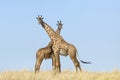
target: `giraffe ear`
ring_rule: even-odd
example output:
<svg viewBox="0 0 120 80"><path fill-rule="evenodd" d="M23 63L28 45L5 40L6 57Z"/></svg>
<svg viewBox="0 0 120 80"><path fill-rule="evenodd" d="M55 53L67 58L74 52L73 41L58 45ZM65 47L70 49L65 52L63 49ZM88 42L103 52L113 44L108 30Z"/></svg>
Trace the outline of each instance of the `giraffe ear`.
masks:
<svg viewBox="0 0 120 80"><path fill-rule="evenodd" d="M35 18L38 19L38 17Z"/></svg>
<svg viewBox="0 0 120 80"><path fill-rule="evenodd" d="M35 18L38 19L39 19L40 16L39 15Z"/></svg>
<svg viewBox="0 0 120 80"><path fill-rule="evenodd" d="M59 21L57 21L56 25L58 26Z"/></svg>

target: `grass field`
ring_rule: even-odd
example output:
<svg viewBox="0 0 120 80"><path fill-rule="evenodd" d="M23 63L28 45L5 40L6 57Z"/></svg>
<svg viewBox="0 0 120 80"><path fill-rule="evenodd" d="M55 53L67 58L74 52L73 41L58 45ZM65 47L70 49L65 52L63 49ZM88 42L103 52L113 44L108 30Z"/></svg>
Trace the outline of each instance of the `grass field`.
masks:
<svg viewBox="0 0 120 80"><path fill-rule="evenodd" d="M60 73L55 75L52 71L42 71L38 73L40 74L35 75L33 71L30 71L22 70L20 71L10 71L0 72L0 80L120 80L120 72L119 70L115 70L110 72L87 72L85 71L81 72L67 71L63 71Z"/></svg>

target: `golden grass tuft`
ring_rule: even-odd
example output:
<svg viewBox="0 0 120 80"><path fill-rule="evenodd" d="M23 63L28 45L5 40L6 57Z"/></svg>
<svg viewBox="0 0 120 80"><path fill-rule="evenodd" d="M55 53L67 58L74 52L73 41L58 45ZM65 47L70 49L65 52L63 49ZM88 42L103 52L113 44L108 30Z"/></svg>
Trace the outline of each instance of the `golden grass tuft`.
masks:
<svg viewBox="0 0 120 80"><path fill-rule="evenodd" d="M40 71L36 76L33 71L27 71L23 70L21 71L10 71L0 72L0 80L120 80L120 72L119 70L115 70L111 72L89 72L85 71L81 72L69 71L62 71L62 72L55 75L54 72L50 71Z"/></svg>

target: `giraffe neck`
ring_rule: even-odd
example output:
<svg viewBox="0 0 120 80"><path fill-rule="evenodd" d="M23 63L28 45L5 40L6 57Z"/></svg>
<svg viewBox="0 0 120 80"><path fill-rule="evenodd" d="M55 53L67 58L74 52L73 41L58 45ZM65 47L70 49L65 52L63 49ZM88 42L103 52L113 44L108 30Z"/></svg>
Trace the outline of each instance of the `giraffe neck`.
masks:
<svg viewBox="0 0 120 80"><path fill-rule="evenodd" d="M53 47L52 46L53 44L51 40L47 46L47 48Z"/></svg>
<svg viewBox="0 0 120 80"><path fill-rule="evenodd" d="M61 28L58 28L56 31L56 33L60 34L61 30Z"/></svg>
<svg viewBox="0 0 120 80"><path fill-rule="evenodd" d="M44 25L44 28L51 40L54 42L54 41L56 37L56 33L46 22Z"/></svg>

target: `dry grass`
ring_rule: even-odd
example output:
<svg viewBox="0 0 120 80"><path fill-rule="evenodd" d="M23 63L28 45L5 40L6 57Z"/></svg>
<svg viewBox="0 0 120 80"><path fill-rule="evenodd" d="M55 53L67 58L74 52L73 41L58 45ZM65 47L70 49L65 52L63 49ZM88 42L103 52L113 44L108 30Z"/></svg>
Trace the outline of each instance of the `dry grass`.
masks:
<svg viewBox="0 0 120 80"><path fill-rule="evenodd" d="M55 75L52 71L42 71L38 73L40 74L35 75L34 72L30 71L27 71L23 70L21 71L10 71L10 72L8 71L4 72L0 72L0 80L120 80L120 71L116 70L115 70L111 72L84 72L86 71L82 72L66 71L61 71L63 72Z"/></svg>

